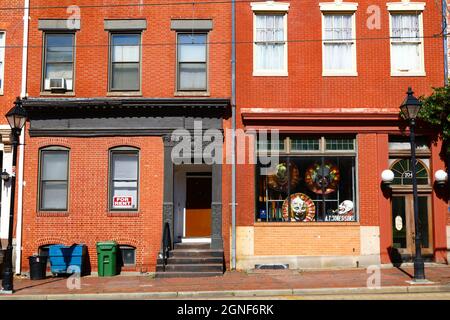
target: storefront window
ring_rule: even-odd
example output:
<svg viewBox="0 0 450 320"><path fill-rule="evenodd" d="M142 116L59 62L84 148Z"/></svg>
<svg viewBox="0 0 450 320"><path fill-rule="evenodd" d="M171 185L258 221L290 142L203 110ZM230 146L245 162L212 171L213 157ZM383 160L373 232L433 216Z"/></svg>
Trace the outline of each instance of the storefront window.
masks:
<svg viewBox="0 0 450 320"><path fill-rule="evenodd" d="M282 139L287 148L280 153L278 165L270 170L268 175L261 174L263 165L257 165L257 204L256 221L273 222L353 221L357 221L356 208L356 151L354 137L344 138L326 137L308 138L291 136Z"/></svg>

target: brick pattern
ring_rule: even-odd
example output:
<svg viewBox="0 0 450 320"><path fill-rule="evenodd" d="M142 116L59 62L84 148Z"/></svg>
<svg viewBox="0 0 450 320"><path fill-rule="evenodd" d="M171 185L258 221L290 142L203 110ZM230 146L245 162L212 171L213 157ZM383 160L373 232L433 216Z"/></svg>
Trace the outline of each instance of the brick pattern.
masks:
<svg viewBox="0 0 450 320"><path fill-rule="evenodd" d="M230 11L230 4L203 5L196 1L194 6L192 3L181 5L111 7L97 8L93 7L81 8L81 28L76 34L76 42L75 93L77 97L98 97L107 95L108 81L108 32L104 30L104 19L147 19L147 29L142 34L142 97L174 97L176 78L176 32L169 29L171 19L213 19L213 29L209 34L208 59L209 92L211 97L230 97L230 57L229 42L231 26L229 17L222 13ZM55 19L65 19L71 16L63 6L62 8L32 11L32 18L30 22L29 82L28 91L31 96L39 96L41 88L42 56L42 50L43 32L38 30L38 18ZM100 0L88 1L65 1L59 1L58 6L71 5L106 5L104 1ZM33 6L49 6L46 0L35 0ZM120 0L109 4L129 4L130 2Z"/></svg>
<svg viewBox="0 0 450 320"><path fill-rule="evenodd" d="M154 155L163 153L163 144L161 137L141 137L125 138L111 137L109 138L71 138L63 139L39 138L27 139L25 178L26 184L24 188L24 210L23 255L24 259L31 254L35 253L41 245L60 243L67 245L75 243L85 243L88 248L91 266L96 270L96 242L101 241L113 240L125 245L131 245L136 247L136 266L135 271L148 271L153 270L160 247L162 216L162 195L163 159ZM108 160L110 148L123 145L134 146L140 148L139 210L137 215L131 216L116 214L112 216L108 216ZM36 210L37 206L38 157L39 148L51 145L64 145L70 147L69 196L68 212L61 216L57 213L49 212L42 214Z"/></svg>
<svg viewBox="0 0 450 320"><path fill-rule="evenodd" d="M358 134L357 138L358 150L358 169L359 207L359 212L361 225L374 226L379 225L379 217L378 198L380 190L380 173L377 169L377 134Z"/></svg>
<svg viewBox="0 0 450 320"><path fill-rule="evenodd" d="M16 97L20 95L21 85L22 55L23 27L23 11L19 10L12 10L8 11L2 11L0 14L0 31L6 31L4 74L3 95L0 94L0 125L7 125L6 119L3 115L11 108ZM23 0L8 0L6 1L2 1L2 6L11 7L23 7Z"/></svg>
<svg viewBox="0 0 450 320"><path fill-rule="evenodd" d="M255 256L262 255L302 255L309 256L358 255L360 251L360 230L359 226L344 223L332 225L326 223L323 225L309 223L290 225L275 223L270 224L255 225L254 245Z"/></svg>
<svg viewBox="0 0 450 320"><path fill-rule="evenodd" d="M70 244L83 241L88 247L92 270L96 269L95 241L114 240L137 247L135 271L154 271L161 240L163 176L163 145L160 137L52 138L27 138L24 199L24 258L36 251L39 245L51 243ZM231 4L203 5L197 1L193 4L158 6L95 7L106 4L101 0L88 1L84 0L74 1L62 0L57 5L62 7L31 11L29 46L29 71L28 92L30 97L62 97L59 95L41 94L41 88L43 31L38 30L38 19L64 19L70 17L63 5L90 5L95 6L81 9L81 29L76 32L75 70L74 93L65 97L108 97L108 32L104 30L104 19L147 19L147 29L142 32L142 65L141 70L142 96L152 98L174 98L176 78L176 32L169 29L171 19L213 19L213 30L209 31L208 61L208 97L225 98L230 97L230 57L229 42L231 26L229 16L222 14L229 11ZM117 145L128 145L140 148L140 208L138 213L123 214L107 212L108 149ZM47 145L61 145L70 148L70 200L68 213L42 213L36 211L37 197L38 149ZM230 203L230 168L223 166L223 238L229 238ZM47 1L35 0L32 6L48 6ZM119 0L110 4L129 4L130 2ZM224 120L224 127L230 126L229 120ZM224 240L225 250L229 250L228 242ZM229 255L225 254L226 262L229 263ZM24 271L29 267L24 265Z"/></svg>
<svg viewBox="0 0 450 320"><path fill-rule="evenodd" d="M418 96L432 92L431 86L442 86L444 81L443 58L443 45L441 37L431 38L432 35L441 33L441 14L439 6L428 3L423 13L424 38L425 65L426 77L390 77L389 17L385 1L375 0L373 1L359 1L356 13L356 33L357 77L322 77L321 13L317 1L291 1L287 19L288 55L288 77L252 77L253 59L253 17L250 4L246 2L237 3L237 53L238 73L237 100L239 108L258 107L280 108L284 107L307 108L383 108L390 107L397 108L403 99L408 86L412 86ZM369 6L378 6L380 10L380 29L369 29L367 25L368 19L371 15L367 13Z"/></svg>

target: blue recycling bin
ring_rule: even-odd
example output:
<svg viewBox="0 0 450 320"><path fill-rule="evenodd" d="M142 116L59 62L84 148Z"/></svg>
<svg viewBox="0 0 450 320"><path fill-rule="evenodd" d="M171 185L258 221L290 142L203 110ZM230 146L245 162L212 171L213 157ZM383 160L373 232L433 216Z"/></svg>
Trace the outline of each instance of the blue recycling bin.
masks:
<svg viewBox="0 0 450 320"><path fill-rule="evenodd" d="M79 273L83 274L84 272L86 253L86 246L83 244L75 244L71 246L57 245L49 246L49 257L51 268L51 272L56 275L63 274Z"/></svg>

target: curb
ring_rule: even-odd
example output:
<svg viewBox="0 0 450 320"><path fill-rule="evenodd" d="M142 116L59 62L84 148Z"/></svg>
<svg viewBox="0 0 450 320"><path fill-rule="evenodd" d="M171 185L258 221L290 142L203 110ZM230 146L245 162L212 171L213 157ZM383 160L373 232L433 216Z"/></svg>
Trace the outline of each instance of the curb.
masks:
<svg viewBox="0 0 450 320"><path fill-rule="evenodd" d="M243 290L204 291L157 292L114 293L60 294L36 295L0 295L0 300L133 300L156 299L178 299L218 298L232 298L259 297L282 296L309 296L357 294L376 294L395 293L399 294L418 293L431 293L446 292L450 293L450 285L428 285L426 286L392 286L380 288L363 288L359 287L349 288L328 288L306 289Z"/></svg>

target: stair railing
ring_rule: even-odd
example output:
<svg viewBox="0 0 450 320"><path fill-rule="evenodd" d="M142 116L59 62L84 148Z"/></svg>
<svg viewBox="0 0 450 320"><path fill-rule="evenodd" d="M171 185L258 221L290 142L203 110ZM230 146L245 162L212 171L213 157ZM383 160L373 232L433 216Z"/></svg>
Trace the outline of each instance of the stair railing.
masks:
<svg viewBox="0 0 450 320"><path fill-rule="evenodd" d="M169 252L170 252L172 246L171 245L170 228L169 223L165 223L163 233L163 245L162 252L163 258L162 256L163 264L163 269L164 273L166 271L166 267L169 256Z"/></svg>

